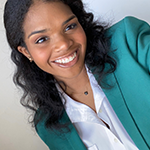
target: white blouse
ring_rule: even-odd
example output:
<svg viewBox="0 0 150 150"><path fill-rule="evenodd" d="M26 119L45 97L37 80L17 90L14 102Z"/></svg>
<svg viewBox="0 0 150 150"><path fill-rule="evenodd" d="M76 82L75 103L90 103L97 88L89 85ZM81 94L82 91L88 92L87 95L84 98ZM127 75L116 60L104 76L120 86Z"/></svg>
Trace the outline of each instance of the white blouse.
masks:
<svg viewBox="0 0 150 150"><path fill-rule="evenodd" d="M62 91L58 84L57 86L58 90L63 93L64 98L61 100L66 100L65 106L66 110L67 113L71 121L75 127L81 139L85 145L88 150L138 150L138 148L137 148L119 120L111 106L100 86L99 86L92 73L87 69L87 72L93 92L95 105L96 109L96 113L89 107L86 105L82 103L75 101ZM107 128L105 124L101 121L101 119L107 123L109 125L110 129Z"/></svg>

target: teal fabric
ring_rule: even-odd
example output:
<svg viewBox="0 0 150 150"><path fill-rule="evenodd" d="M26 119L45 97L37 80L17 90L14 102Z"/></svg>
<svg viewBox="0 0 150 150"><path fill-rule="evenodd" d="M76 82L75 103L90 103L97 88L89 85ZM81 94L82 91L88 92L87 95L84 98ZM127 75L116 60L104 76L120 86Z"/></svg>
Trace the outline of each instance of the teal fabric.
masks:
<svg viewBox="0 0 150 150"><path fill-rule="evenodd" d="M41 138L46 144L49 148L51 150L86 150L86 149L77 132L73 125L70 121L66 113L67 112L64 112L63 116L60 121L62 124L67 122L69 125L68 130L67 129L63 129L63 132L60 132L55 130L47 129L45 126L45 122L44 120L40 122L37 126L37 132ZM69 128L70 132L68 132L68 131Z"/></svg>
<svg viewBox="0 0 150 150"><path fill-rule="evenodd" d="M109 89L103 89L107 97L120 120L127 131L137 146L141 150L150 150L150 49L150 26L146 23L133 17L127 17L115 25L114 25L107 31L107 35L111 37L111 49L116 51L114 53L118 64L117 69L114 73L109 75L105 80L109 83L113 84L113 88ZM61 134L57 131L53 131L45 128L44 121L38 124L37 129L38 134L51 150L84 150L86 149L80 138L77 133L77 132L72 124L69 125L71 132ZM70 121L66 113L65 113L61 120L62 122Z"/></svg>
<svg viewBox="0 0 150 150"><path fill-rule="evenodd" d="M113 89L109 90L104 90L105 93L117 115L127 131L133 140L140 149L141 150L146 150L150 149L150 26L146 23L142 21L132 17L128 17L123 20L110 28L109 32L109 36L112 36L111 41L111 46L112 50L116 49L115 54L117 57L118 62L117 70L108 78L114 80L115 85Z"/></svg>

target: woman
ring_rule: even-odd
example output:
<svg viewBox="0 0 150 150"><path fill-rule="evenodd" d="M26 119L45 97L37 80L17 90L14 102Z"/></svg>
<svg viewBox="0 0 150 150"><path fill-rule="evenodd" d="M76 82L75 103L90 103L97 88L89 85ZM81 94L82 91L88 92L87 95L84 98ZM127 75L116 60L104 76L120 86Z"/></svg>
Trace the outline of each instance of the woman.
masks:
<svg viewBox="0 0 150 150"><path fill-rule="evenodd" d="M33 121L37 132L51 150L62 149L66 150L85 149L94 150L99 149L112 150L110 149L133 150L141 149L145 150L149 149L150 142L148 137L149 133L148 126L150 125L150 121L144 118L150 108L150 106L147 104L150 97L141 92L139 96L138 92L139 87L146 93L150 90L149 83L149 79L148 52L149 48L148 44L149 35L147 34L149 30L149 25L132 17L127 18L107 30L98 23L93 21L93 14L85 12L81 0L21 0L8 0L5 5L4 20L6 31L8 41L12 50L11 57L17 68L14 78L14 82L22 88L24 92L21 101L24 106L33 110L35 113ZM114 112L108 101L110 101L115 111ZM138 106L142 106L139 113ZM144 77L144 80L140 81L141 77ZM118 65L116 70L116 61ZM112 58L115 57L117 61ZM115 113L117 113L119 120Z"/></svg>

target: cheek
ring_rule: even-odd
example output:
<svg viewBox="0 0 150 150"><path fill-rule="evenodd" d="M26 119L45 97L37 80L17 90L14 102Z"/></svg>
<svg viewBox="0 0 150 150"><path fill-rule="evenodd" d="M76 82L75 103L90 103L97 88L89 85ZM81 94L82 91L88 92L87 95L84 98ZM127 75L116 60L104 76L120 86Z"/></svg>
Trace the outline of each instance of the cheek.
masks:
<svg viewBox="0 0 150 150"><path fill-rule="evenodd" d="M33 58L33 59L37 59L40 58L38 59L46 58L48 55L48 49L47 51L48 48L42 46L42 47L39 45L34 44L36 45L33 44L28 44L27 47L30 53Z"/></svg>
<svg viewBox="0 0 150 150"><path fill-rule="evenodd" d="M48 61L50 56L50 53L49 55L45 49L43 50L39 49L41 50L35 48L33 49L29 49L29 51L35 63L40 67L40 66L44 66Z"/></svg>
<svg viewBox="0 0 150 150"><path fill-rule="evenodd" d="M85 46L86 48L86 41L87 43L86 35L83 29L82 28L79 30L79 34L78 37L77 37L81 44Z"/></svg>

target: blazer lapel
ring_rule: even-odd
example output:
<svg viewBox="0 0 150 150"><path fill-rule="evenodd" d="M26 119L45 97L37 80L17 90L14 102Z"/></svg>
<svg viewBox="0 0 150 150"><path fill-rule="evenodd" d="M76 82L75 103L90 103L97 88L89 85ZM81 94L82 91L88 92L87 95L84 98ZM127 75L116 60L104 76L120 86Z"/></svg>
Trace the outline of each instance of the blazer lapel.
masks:
<svg viewBox="0 0 150 150"><path fill-rule="evenodd" d="M108 84L112 85L113 82L113 86L111 89L107 89L103 88L103 90L107 97L109 101L117 115L123 125L130 136L137 146L141 147L145 149L146 150L148 150L147 145L147 143L150 143L148 136L150 135L150 130L148 131L149 133L147 133L147 130L150 126L150 119L145 123L147 124L142 123L143 116L144 117L148 118L148 108L150 112L150 110L149 107L145 107L146 109L147 110L142 110L142 112L143 113L139 114L140 110L140 108L144 108L143 105L143 101L136 95L139 90L139 86L135 85L134 88L130 81L131 77L130 77L124 72L124 76L125 74L127 77L124 77L122 74L120 76L120 71L117 70L115 73L110 74L104 79ZM149 105L150 107L150 101L149 94L146 99L147 103L145 102L144 101L144 105ZM132 92L128 89L130 88L134 89L134 92ZM143 98L145 94L143 90L142 89L143 94ZM148 85L149 82L148 81L146 85L150 86L150 85ZM111 83L109 83L107 82L111 81ZM143 73L141 76L142 76L143 79ZM94 77L97 79L97 76ZM127 79L128 76L130 78ZM138 72L134 73L137 74L137 73ZM138 81L136 80L135 80L136 82ZM148 87L147 91L149 89ZM146 118L145 122L147 120Z"/></svg>
<svg viewBox="0 0 150 150"><path fill-rule="evenodd" d="M79 136L75 128L71 122L66 112L64 112L62 119L59 121L62 123L67 123L69 124L69 128L70 132L64 133L63 134L65 138L64 140L67 140L68 144L69 145L70 145L72 149L66 149L69 150L86 150L86 148Z"/></svg>

